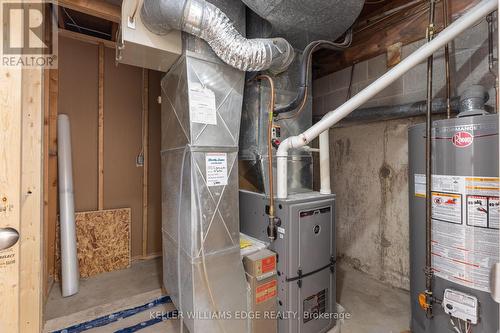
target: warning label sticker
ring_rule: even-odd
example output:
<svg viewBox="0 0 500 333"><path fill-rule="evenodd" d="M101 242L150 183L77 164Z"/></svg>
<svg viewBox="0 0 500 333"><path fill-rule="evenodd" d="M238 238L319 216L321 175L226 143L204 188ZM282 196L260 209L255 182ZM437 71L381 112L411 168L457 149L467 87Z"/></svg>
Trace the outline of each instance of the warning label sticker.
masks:
<svg viewBox="0 0 500 333"><path fill-rule="evenodd" d="M191 83L189 89L189 104L191 121L195 123L207 124L212 125L217 125L216 101L214 92L198 83Z"/></svg>
<svg viewBox="0 0 500 333"><path fill-rule="evenodd" d="M499 227L500 223L499 214L499 178L487 177L469 177L438 175L433 175L432 182L432 216L433 220L432 235L432 266L436 276L467 287L487 292L490 292L489 277L492 265L499 262ZM425 175L415 175L415 195L419 197L425 197ZM417 179L420 187L417 192Z"/></svg>
<svg viewBox="0 0 500 333"><path fill-rule="evenodd" d="M440 192L432 192L432 214L433 218L446 222L454 223L458 224L462 224L462 196L459 194L455 194Z"/></svg>
<svg viewBox="0 0 500 333"><path fill-rule="evenodd" d="M264 302L276 296L277 294L277 280L274 279L270 281L261 285L256 288L256 304L259 304Z"/></svg>
<svg viewBox="0 0 500 333"><path fill-rule="evenodd" d="M227 185L228 181L227 162L227 153L206 153L206 178L207 186L223 186Z"/></svg>
<svg viewBox="0 0 500 333"><path fill-rule="evenodd" d="M3 251L0 251L0 270L7 267L15 264L16 262L16 253L13 248L8 249Z"/></svg>

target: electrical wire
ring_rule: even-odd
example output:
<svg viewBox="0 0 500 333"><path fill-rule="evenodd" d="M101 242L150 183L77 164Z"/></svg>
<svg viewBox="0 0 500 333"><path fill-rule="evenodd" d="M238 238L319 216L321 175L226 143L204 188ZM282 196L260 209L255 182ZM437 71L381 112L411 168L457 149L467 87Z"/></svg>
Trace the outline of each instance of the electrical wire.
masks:
<svg viewBox="0 0 500 333"><path fill-rule="evenodd" d="M64 10L63 11L68 17L72 22L74 26L78 29L80 33L82 33L81 28L72 17L67 11L66 8L62 7L60 7Z"/></svg>
<svg viewBox="0 0 500 333"><path fill-rule="evenodd" d="M356 63L354 62L351 67L350 79L347 93L346 100L349 100L352 96L352 90L354 74L355 67Z"/></svg>
<svg viewBox="0 0 500 333"><path fill-rule="evenodd" d="M454 320L453 319L453 318L450 314L450 322L452 326L453 329L458 333L465 333L460 329L462 328L457 327L457 326Z"/></svg>

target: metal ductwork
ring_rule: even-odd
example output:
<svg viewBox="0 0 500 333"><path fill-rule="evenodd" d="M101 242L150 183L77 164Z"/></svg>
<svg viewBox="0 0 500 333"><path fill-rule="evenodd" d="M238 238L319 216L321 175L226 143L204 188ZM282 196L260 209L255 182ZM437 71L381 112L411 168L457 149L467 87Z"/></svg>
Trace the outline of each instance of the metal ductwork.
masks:
<svg viewBox="0 0 500 333"><path fill-rule="evenodd" d="M246 5L261 17L270 23L272 27L270 36L280 36L286 38L295 48L302 49L310 42L314 40L334 40L340 37L354 22L359 15L364 5L365 0L352 0L348 1L342 0L309 0L305 1L301 0L242 0Z"/></svg>
<svg viewBox="0 0 500 333"><path fill-rule="evenodd" d="M462 95L460 101L460 112L458 117L463 117L489 114L485 110L485 104L489 99L489 94L483 86L479 85L473 85L466 90Z"/></svg>
<svg viewBox="0 0 500 333"><path fill-rule="evenodd" d="M183 31L205 40L217 55L227 64L242 71L256 71L269 70L275 73L280 73L286 70L294 58L294 51L291 45L283 38L266 38L247 39L238 32L233 23L223 11L216 6L204 0L145 0L141 10L141 18L148 29L157 34L165 34L174 29Z"/></svg>

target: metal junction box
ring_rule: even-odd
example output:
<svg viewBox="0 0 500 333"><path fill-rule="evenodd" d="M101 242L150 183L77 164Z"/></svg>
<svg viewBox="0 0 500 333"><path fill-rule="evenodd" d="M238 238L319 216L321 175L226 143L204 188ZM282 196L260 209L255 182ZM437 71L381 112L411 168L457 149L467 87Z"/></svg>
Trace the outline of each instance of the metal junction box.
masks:
<svg viewBox="0 0 500 333"><path fill-rule="evenodd" d="M326 332L335 325L335 320L329 315L336 312L335 255L334 195L322 195L317 192L309 192L291 195L285 200L276 199L276 214L281 220L281 224L278 229L278 238L268 247L277 253L278 287L278 309L280 316L278 323L278 333L319 333ZM268 222L266 211L268 207L268 198L263 194L240 190L240 228L243 233L264 241L268 241L266 229Z"/></svg>

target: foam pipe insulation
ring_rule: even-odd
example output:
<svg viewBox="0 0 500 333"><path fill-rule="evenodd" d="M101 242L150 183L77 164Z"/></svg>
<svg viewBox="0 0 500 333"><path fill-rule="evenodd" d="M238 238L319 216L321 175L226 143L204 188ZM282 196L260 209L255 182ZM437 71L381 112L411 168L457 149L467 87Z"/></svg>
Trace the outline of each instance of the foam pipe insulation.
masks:
<svg viewBox="0 0 500 333"><path fill-rule="evenodd" d="M75 218L74 199L71 151L70 122L69 118L66 114L59 114L58 119L58 172L60 211L61 272L62 288L63 297L71 296L77 293L79 289L79 271L77 253L77 248Z"/></svg>
<svg viewBox="0 0 500 333"><path fill-rule="evenodd" d="M173 29L180 30L196 36L206 41L221 60L229 65L242 71L259 71L268 70L274 73L280 73L286 70L294 59L294 49L284 38L265 38L247 39L240 34L226 14L214 5L204 0L145 0L141 9L141 18L147 28L154 33L161 35L166 34Z"/></svg>

